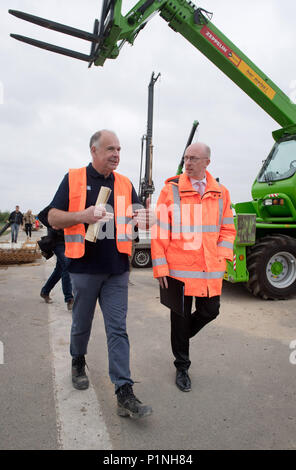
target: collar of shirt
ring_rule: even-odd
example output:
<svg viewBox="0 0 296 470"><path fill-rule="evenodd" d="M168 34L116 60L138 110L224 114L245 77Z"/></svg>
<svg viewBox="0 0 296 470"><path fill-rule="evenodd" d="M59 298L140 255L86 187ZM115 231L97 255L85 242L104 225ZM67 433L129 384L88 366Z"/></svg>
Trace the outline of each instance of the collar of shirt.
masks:
<svg viewBox="0 0 296 470"><path fill-rule="evenodd" d="M106 179L105 176L101 174L93 167L92 163L89 163L87 170L90 175L95 178L98 178L106 180L112 180L114 179L114 175L112 172Z"/></svg>
<svg viewBox="0 0 296 470"><path fill-rule="evenodd" d="M201 184L205 187L207 183L206 176L201 180L199 180L192 178L190 178L191 183L194 188L196 184L199 185L197 184Z"/></svg>

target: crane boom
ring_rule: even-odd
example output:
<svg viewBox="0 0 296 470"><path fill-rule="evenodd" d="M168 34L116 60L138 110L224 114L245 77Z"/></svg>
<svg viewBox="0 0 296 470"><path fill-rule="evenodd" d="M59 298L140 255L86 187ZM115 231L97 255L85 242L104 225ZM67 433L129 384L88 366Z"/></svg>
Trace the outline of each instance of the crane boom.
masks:
<svg viewBox="0 0 296 470"><path fill-rule="evenodd" d="M114 18L106 23L106 32L97 50L98 54L94 61L94 65L103 65L106 58L116 58L124 42L133 43L141 28L145 25L152 14L157 11L173 30L181 34L245 92L278 123L283 127L296 124L296 106L261 70L210 21L210 15L204 10L198 7L188 0L172 0L154 1L140 0L125 16L121 16L121 0L114 0ZM117 29L117 39L113 33Z"/></svg>
<svg viewBox="0 0 296 470"><path fill-rule="evenodd" d="M177 175L181 174L183 169L184 163L184 158L187 147L191 144L197 128L199 124L199 123L196 119L193 123L193 125L188 138L183 154L179 165L177 171Z"/></svg>
<svg viewBox="0 0 296 470"><path fill-rule="evenodd" d="M172 29L183 36L244 91L281 126L295 132L296 116L296 105L239 49L211 22L211 15L205 10L196 6L191 0L140 0L124 17L121 12L122 6L122 0L103 0L100 23L93 32L88 34L79 30L73 31L73 35L92 41L91 54L84 57L78 53L77 58L88 60L90 65L103 66L106 59L112 59L116 58L125 42L132 44L141 30L153 15L159 13ZM71 34L71 28L45 20L38 21L26 13L10 10L10 13L23 19L37 23L42 26L55 29L66 34ZM31 41L31 44L57 52L59 47ZM28 42L28 38L19 35L17 39ZM75 50L72 55L75 58Z"/></svg>
<svg viewBox="0 0 296 470"><path fill-rule="evenodd" d="M147 130L145 138L146 145L145 160L145 174L143 179L140 183L139 199L146 208L146 202L149 196L153 194L155 188L153 183L152 176L153 150L153 145L152 141L153 133L153 119L154 97L154 86L156 82L160 76L160 72L156 77L153 71L149 84L148 89L148 103Z"/></svg>

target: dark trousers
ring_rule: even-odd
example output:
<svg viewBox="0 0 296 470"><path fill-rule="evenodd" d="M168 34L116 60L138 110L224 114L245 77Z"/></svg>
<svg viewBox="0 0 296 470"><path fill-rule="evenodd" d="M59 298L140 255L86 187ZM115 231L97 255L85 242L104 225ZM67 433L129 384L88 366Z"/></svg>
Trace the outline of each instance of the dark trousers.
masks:
<svg viewBox="0 0 296 470"><path fill-rule="evenodd" d="M58 244L53 250L56 256L56 265L54 270L44 286L42 287L41 292L42 294L49 295L50 292L59 281L62 280L62 288L64 296L65 302L67 302L73 299L71 279L68 270L69 259L65 257L64 253L65 251L65 244Z"/></svg>
<svg viewBox="0 0 296 470"><path fill-rule="evenodd" d="M31 239L32 231L32 224L30 223L26 223L25 225L25 229L26 235L30 237Z"/></svg>
<svg viewBox="0 0 296 470"><path fill-rule="evenodd" d="M207 324L216 318L219 314L220 302L220 296L208 297L195 297L195 312L191 314L193 297L191 296L184 296L184 316L171 310L171 341L172 351L175 358L174 365L179 370L187 370L191 364L189 357L189 345L190 339L194 336Z"/></svg>
<svg viewBox="0 0 296 470"><path fill-rule="evenodd" d="M108 350L109 366L109 375L111 380L115 385L115 391L120 387L126 383L133 385L133 381L130 374L130 349L129 340L126 327L126 320L128 305L128 289L129 271L122 274L101 274L71 273L71 278L73 286L75 300L73 304L70 352L73 357L87 354L87 349L95 310L97 302L99 302L104 319Z"/></svg>

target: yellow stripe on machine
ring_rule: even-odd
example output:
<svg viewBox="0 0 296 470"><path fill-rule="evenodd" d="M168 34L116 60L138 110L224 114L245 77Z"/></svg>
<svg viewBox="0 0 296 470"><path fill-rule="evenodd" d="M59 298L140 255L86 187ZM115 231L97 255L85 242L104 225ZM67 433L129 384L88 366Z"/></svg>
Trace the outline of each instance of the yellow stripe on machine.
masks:
<svg viewBox="0 0 296 470"><path fill-rule="evenodd" d="M242 60L238 66L238 69L251 81L265 94L266 94L272 101L276 93L257 73Z"/></svg>

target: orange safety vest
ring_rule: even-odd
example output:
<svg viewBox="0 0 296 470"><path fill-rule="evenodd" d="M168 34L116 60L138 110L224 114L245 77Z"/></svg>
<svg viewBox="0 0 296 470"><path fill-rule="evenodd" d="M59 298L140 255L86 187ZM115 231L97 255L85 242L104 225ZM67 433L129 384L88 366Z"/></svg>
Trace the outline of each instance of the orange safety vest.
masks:
<svg viewBox="0 0 296 470"><path fill-rule="evenodd" d="M132 220L132 185L128 178L113 171L114 177L114 212L116 232L116 242L117 248L120 253L124 253L130 256L132 252L132 237L133 233ZM86 167L69 170L69 212L75 212L85 210L86 200L87 186ZM65 256L72 258L81 258L85 252L85 225L82 223L64 229L65 241Z"/></svg>
<svg viewBox="0 0 296 470"><path fill-rule="evenodd" d="M210 297L221 294L223 277L226 267L226 259L233 260L233 245L236 233L234 224L230 198L228 190L217 182L210 174L206 172L207 183L203 197L193 188L189 177L185 174L168 179L159 197L157 205L157 222L152 229L151 236L151 249L154 277L170 276L185 282L185 296Z"/></svg>

